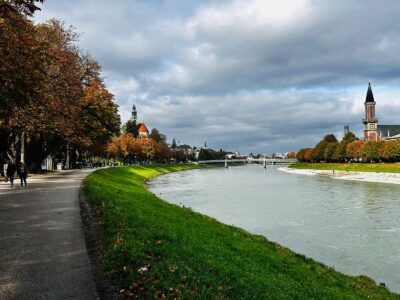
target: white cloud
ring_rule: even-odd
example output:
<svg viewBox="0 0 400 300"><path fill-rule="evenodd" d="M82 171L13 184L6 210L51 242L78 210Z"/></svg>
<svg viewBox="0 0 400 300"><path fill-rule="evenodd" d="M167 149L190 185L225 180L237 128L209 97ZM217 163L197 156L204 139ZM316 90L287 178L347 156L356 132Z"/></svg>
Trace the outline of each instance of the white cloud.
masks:
<svg viewBox="0 0 400 300"><path fill-rule="evenodd" d="M206 140L215 148L260 152L294 150L303 146L312 146L325 134L331 132L341 134L343 125L348 124L360 135L362 130L363 105L368 81L372 81L378 116L382 123L396 123L400 108L400 61L399 57L400 45L398 14L400 2L395 0L374 1L370 0L338 1L319 0L183 1L138 1L123 0L115 2L94 0L84 0L79 2L49 1L43 5L43 11L37 17L38 21L51 17L61 18L74 25L83 33L80 45L97 57L104 68L110 90L116 95L123 121L129 119L132 100L136 102L141 120L182 142L200 145Z"/></svg>
<svg viewBox="0 0 400 300"><path fill-rule="evenodd" d="M121 80L111 83L110 87L109 88L110 90L115 96L120 97L128 95L131 95L139 90L140 84L136 79L132 78L128 78L125 80Z"/></svg>

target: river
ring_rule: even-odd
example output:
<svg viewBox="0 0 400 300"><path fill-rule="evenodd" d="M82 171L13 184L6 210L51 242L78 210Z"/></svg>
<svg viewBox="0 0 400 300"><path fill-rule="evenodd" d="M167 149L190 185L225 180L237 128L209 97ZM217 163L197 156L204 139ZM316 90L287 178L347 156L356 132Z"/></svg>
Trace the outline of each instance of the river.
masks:
<svg viewBox="0 0 400 300"><path fill-rule="evenodd" d="M285 246L298 253L305 255L332 267L336 270L351 275L366 275L379 282L384 282L393 292L400 292L400 185L337 180L320 176L313 176L290 174L277 170L277 166L268 166L266 170L260 165L248 165L237 167L210 169L201 169L183 172L173 173L157 177L149 182L149 189L158 196L168 202L191 208L195 211L211 216L226 224L237 226L256 234L264 235L270 240Z"/></svg>

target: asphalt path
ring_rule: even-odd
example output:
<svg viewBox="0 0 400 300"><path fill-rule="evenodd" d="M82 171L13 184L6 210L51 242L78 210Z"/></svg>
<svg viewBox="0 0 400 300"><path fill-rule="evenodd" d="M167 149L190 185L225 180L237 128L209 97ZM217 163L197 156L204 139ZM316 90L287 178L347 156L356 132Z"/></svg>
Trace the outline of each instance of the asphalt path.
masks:
<svg viewBox="0 0 400 300"><path fill-rule="evenodd" d="M0 299L97 299L95 286L85 243L79 205L79 190L81 182L92 170L59 171L55 174L28 178L28 187L21 189L18 177L13 188L4 182L0 182Z"/></svg>

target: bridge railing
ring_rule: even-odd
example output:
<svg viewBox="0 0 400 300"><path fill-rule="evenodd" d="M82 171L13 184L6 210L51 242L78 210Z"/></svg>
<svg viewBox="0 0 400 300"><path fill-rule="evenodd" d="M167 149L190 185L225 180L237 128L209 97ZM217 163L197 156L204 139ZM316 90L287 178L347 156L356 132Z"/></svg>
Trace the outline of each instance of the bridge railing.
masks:
<svg viewBox="0 0 400 300"><path fill-rule="evenodd" d="M297 161L296 159L277 159L267 158L265 159L262 158L258 159L229 159L209 160L201 160L196 163L200 164L219 163L240 163L238 162L247 163L255 162L264 163L286 163L288 164L293 163Z"/></svg>

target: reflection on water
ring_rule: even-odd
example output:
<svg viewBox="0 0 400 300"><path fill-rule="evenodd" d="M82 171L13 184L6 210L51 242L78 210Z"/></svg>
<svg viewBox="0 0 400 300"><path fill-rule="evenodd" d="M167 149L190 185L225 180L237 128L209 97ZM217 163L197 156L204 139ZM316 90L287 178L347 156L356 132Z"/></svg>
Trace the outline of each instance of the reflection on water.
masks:
<svg viewBox="0 0 400 300"><path fill-rule="evenodd" d="M150 189L157 195L169 202L190 207L194 210L213 217L225 223L243 228L253 233L260 234L293 250L322 262L342 272L353 275L365 274L379 282L384 282L393 291L400 292L400 186L396 185L336 180L324 177L290 174L279 171L269 165L266 171L258 165L224 169L198 170L170 174L153 179L149 184Z"/></svg>

